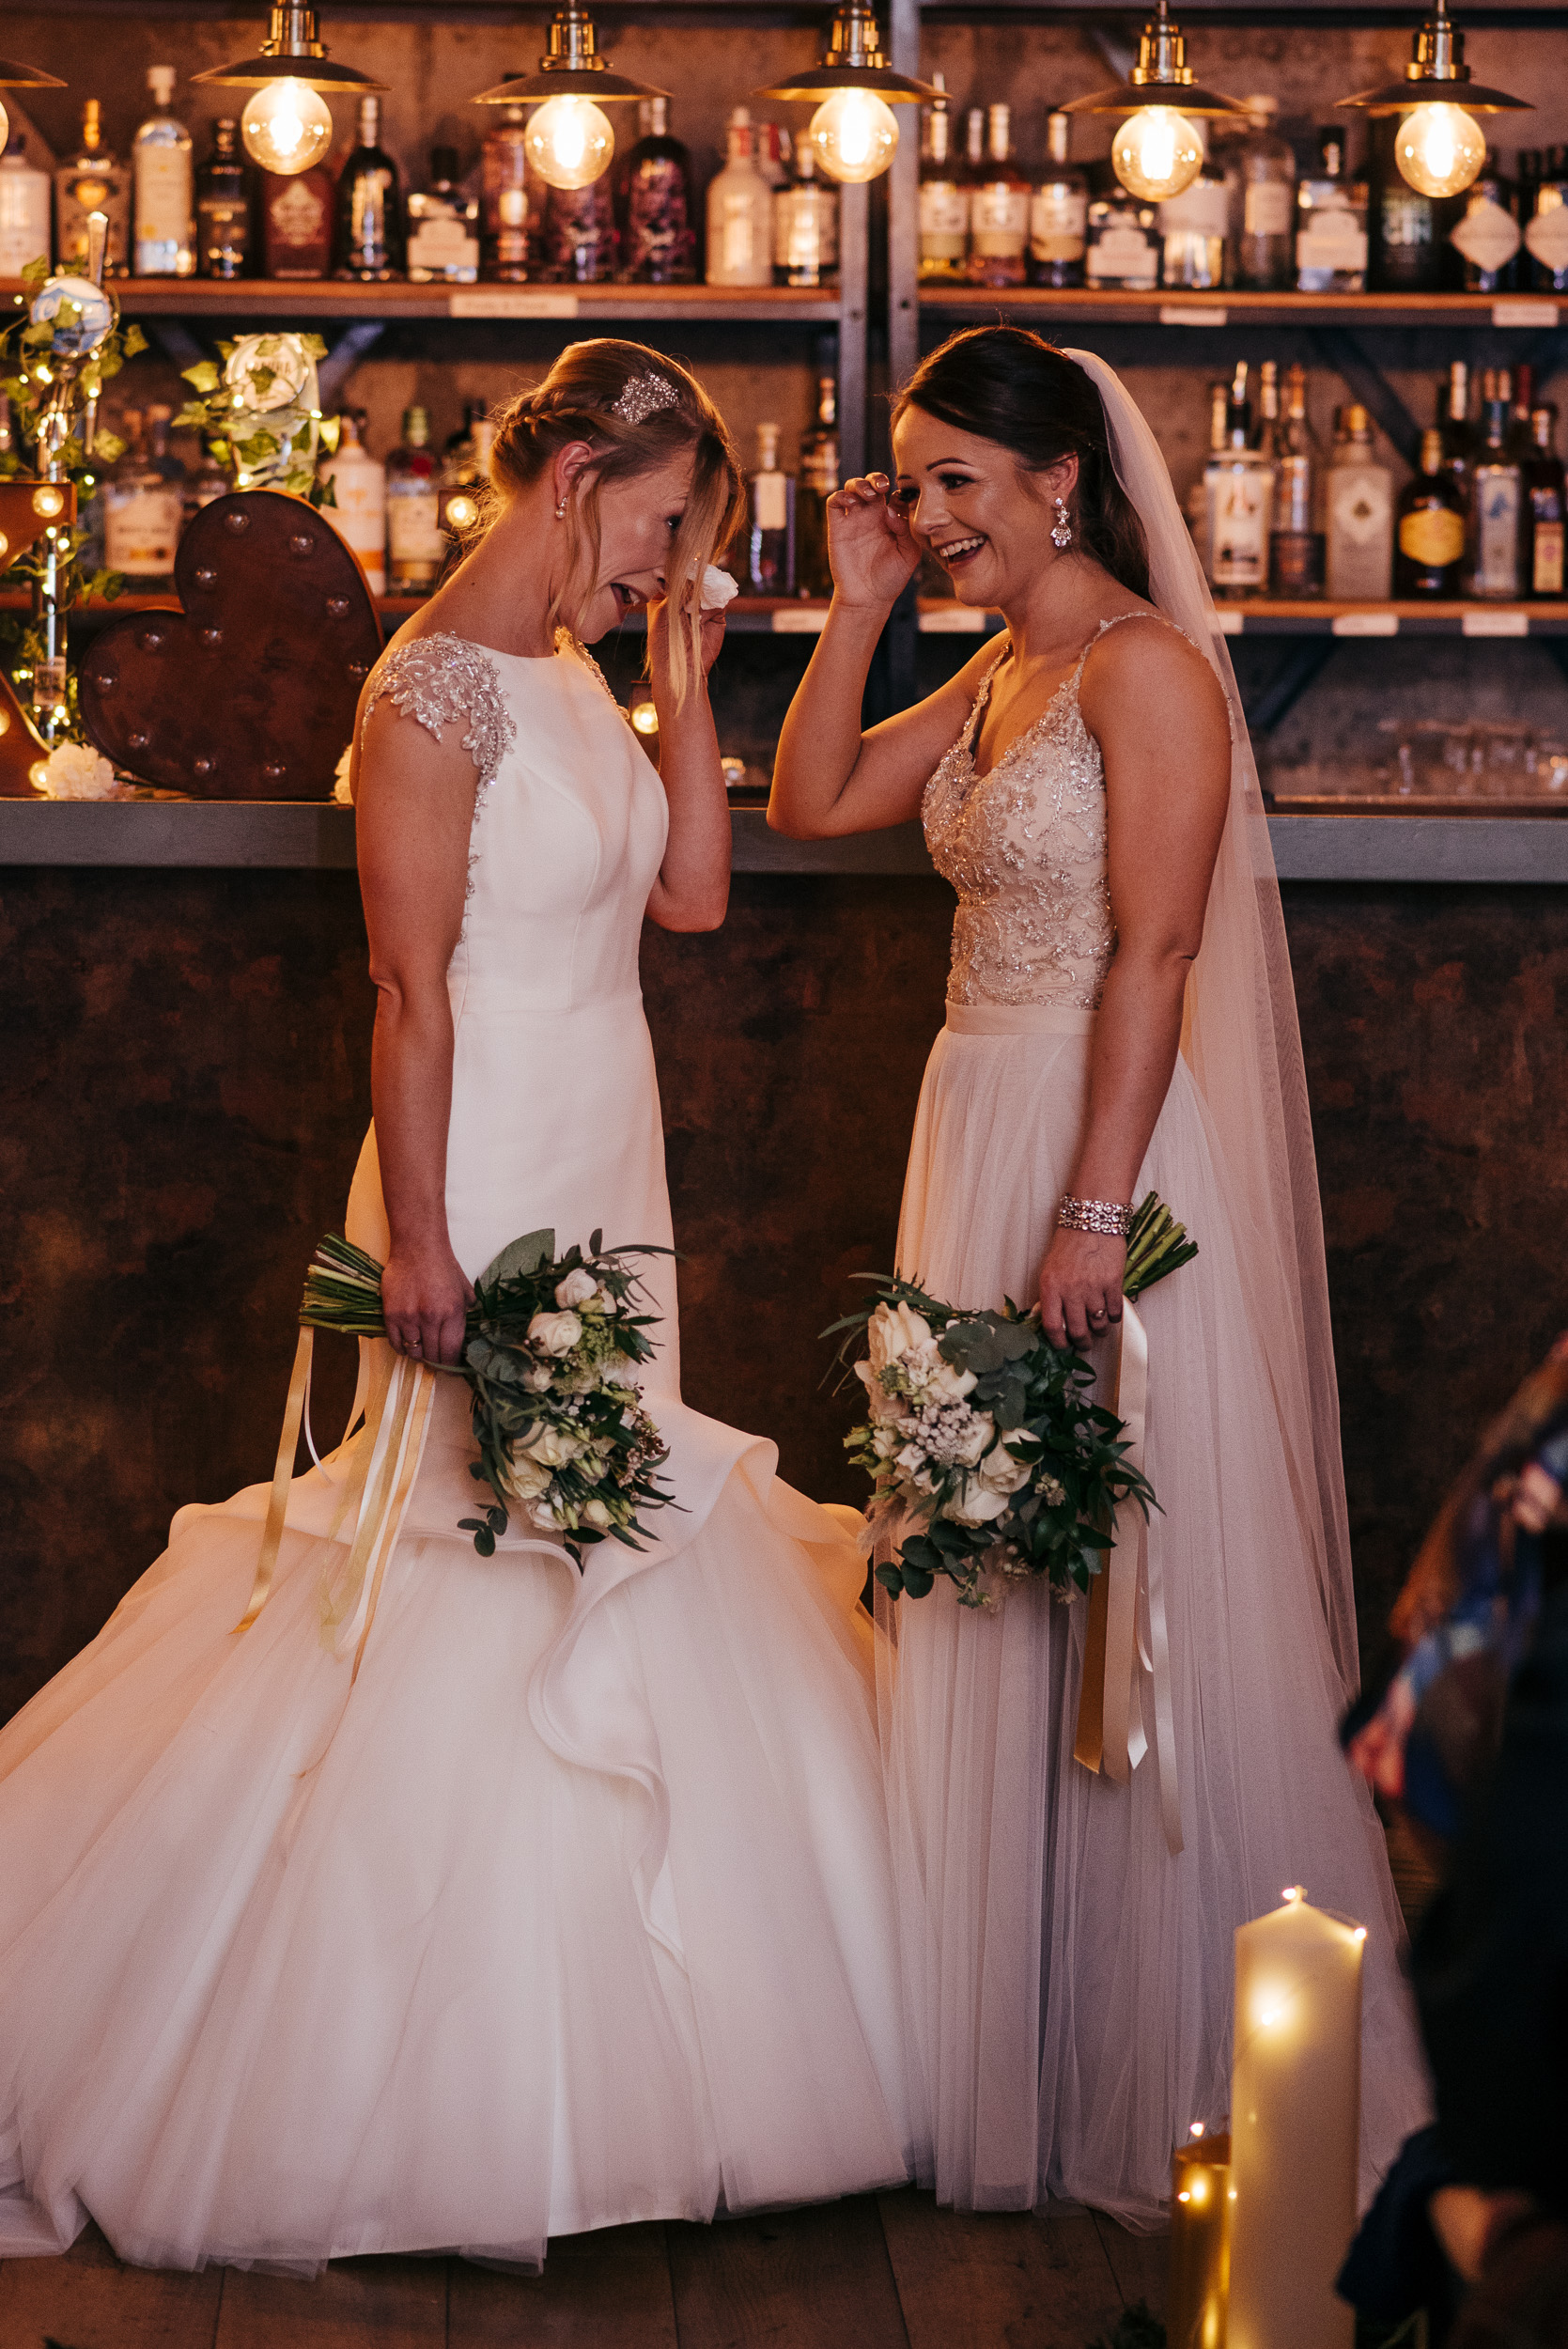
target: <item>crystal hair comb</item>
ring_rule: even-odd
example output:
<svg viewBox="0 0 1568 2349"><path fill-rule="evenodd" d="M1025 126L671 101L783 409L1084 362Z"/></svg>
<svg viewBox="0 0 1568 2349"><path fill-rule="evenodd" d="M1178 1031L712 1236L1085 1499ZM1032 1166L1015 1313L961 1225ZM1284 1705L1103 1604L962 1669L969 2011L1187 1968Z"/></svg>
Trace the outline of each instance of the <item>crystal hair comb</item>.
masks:
<svg viewBox="0 0 1568 2349"><path fill-rule="evenodd" d="M679 394L667 379L651 372L630 379L609 412L619 420L632 426L639 425L652 415L679 404Z"/></svg>

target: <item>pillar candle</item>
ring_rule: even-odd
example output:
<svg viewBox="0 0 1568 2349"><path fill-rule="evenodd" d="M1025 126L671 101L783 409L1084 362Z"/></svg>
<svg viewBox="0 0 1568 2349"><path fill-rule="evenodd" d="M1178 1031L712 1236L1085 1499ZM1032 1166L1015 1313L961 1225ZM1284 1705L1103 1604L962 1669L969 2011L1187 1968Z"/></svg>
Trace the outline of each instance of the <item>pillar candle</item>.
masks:
<svg viewBox="0 0 1568 2349"><path fill-rule="evenodd" d="M1223 2134L1205 2138L1196 2127L1191 2144L1177 2149L1172 2157L1169 2283L1166 2320L1169 2349L1225 2349L1229 2259L1230 2178L1230 2138Z"/></svg>
<svg viewBox="0 0 1568 2349"><path fill-rule="evenodd" d="M1227 2349L1353 2349L1355 2314L1332 2288L1356 2227L1363 1928L1311 1906L1301 1888L1289 1888L1282 1906L1236 1930L1232 2128L1230 2282Z"/></svg>

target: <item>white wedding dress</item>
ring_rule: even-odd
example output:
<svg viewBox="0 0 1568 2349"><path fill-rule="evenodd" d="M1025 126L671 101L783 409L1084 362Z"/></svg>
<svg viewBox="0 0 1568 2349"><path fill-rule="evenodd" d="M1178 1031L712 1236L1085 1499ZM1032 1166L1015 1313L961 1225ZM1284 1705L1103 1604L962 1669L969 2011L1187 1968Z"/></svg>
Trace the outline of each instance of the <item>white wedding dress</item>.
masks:
<svg viewBox="0 0 1568 2349"><path fill-rule="evenodd" d="M1047 2193L1083 2201L1139 2230L1157 2226L1168 2205L1171 2154L1195 2122L1220 2126L1229 2111L1234 1932L1300 1883L1312 1902L1366 1924L1361 2163L1363 2198L1428 2108L1426 2082L1398 1956L1401 1931L1381 1836L1364 1783L1347 1769L1335 1738L1343 1685L1303 1530L1305 1517L1241 1259L1238 1191L1205 1100L1184 1053L1157 1124L1134 1196L1155 1188L1200 1244L1201 1253L1138 1302L1149 1345L1146 1469L1160 1505L1149 1526L1149 1579L1166 1593L1183 1843L1168 1850L1155 1752L1121 1785L1074 1759L1088 1605L1055 1601L1043 1584L1010 1585L993 1612L964 1610L943 1579L923 1599L878 1597L883 1727L900 1904L918 2177L945 2201L978 2209L1031 2207ZM991 682L926 788L923 814L933 861L959 893L947 1009L920 1097L898 1243L898 1267L946 1301L974 1307L1030 1301L1080 1142L1094 1016L1116 941L1107 881L1104 762L1079 708L1079 680L1098 635L1045 714L982 776L972 750ZM1125 626L1163 627L1157 614L1130 614Z"/></svg>
<svg viewBox="0 0 1568 2349"><path fill-rule="evenodd" d="M179 1512L166 1554L134 1585L99 1637L0 1734L0 2255L62 2249L91 2216L122 2257L149 2264L257 2263L310 2273L335 2254L452 2249L534 2265L551 2233L831 2197L905 2179L908 2139L894 1920L859 1558L833 1518L777 1481L773 1448L681 1405L673 1268L657 1258L648 1276L663 1323L644 1392L668 1443L677 1507L650 1514L648 1548L596 1547L581 1576L558 1540L514 1522L489 1562L456 1527L479 1499L462 1382L437 1378L423 1452L352 1688L348 1653L323 1644L319 1595L354 1529L328 1537L355 1447L295 1482L272 1598L240 1634L268 1489ZM640 926L666 838L663 789L591 661L565 639L552 659L520 659L438 634L391 651L376 678L410 723L465 740L479 771L467 921L449 977L457 1036L446 1190L453 1248L471 1277L519 1233L553 1223L559 1241L671 1242L660 1102L637 978ZM387 1238L372 1134L349 1201L349 1236L383 1256Z"/></svg>

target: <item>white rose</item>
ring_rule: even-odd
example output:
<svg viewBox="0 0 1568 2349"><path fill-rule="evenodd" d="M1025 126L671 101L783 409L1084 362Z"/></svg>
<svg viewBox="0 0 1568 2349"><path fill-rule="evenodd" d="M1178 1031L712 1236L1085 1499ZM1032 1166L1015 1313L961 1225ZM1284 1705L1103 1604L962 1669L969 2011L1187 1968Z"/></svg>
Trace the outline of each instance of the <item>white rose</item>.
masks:
<svg viewBox="0 0 1568 2349"><path fill-rule="evenodd" d="M877 1307L868 1326L871 1369L875 1374L929 1342L932 1334L929 1326L923 1317L905 1302L892 1309L884 1300Z"/></svg>
<svg viewBox="0 0 1568 2349"><path fill-rule="evenodd" d="M535 1315L529 1325L527 1335L530 1342L551 1355L560 1357L569 1353L581 1340L583 1330L579 1316L572 1311L561 1311L553 1314L541 1312Z"/></svg>
<svg viewBox="0 0 1568 2349"><path fill-rule="evenodd" d="M996 1490L982 1481L972 1478L967 1480L963 1496L950 1503L946 1513L955 1522L970 1526L977 1526L1000 1517L1008 1507L1008 1496Z"/></svg>
<svg viewBox="0 0 1568 2349"><path fill-rule="evenodd" d="M529 1442L528 1451L535 1461L551 1470L563 1466L577 1456L583 1448L579 1440L554 1426L546 1426Z"/></svg>
<svg viewBox="0 0 1568 2349"><path fill-rule="evenodd" d="M918 1445L910 1443L896 1454L896 1464L912 1477L918 1474L925 1466L925 1455Z"/></svg>
<svg viewBox="0 0 1568 2349"><path fill-rule="evenodd" d="M505 1484L508 1494L520 1501L532 1501L547 1489L550 1481L550 1472L532 1458L523 1455L513 1460L506 1473Z"/></svg>
<svg viewBox="0 0 1568 2349"><path fill-rule="evenodd" d="M111 762L88 746L68 741L55 747L42 763L39 786L48 798L57 801L100 801L122 796Z"/></svg>
<svg viewBox="0 0 1568 2349"><path fill-rule="evenodd" d="M608 1529L612 1523L611 1512L603 1501L596 1498L584 1503L582 1515L585 1522L600 1530Z"/></svg>
<svg viewBox="0 0 1568 2349"><path fill-rule="evenodd" d="M582 1267L569 1272L555 1288L555 1301L558 1308L567 1311L584 1304L598 1296L598 1283Z"/></svg>
<svg viewBox="0 0 1568 2349"><path fill-rule="evenodd" d="M1030 1481L1032 1471L1030 1466L1016 1459L1003 1444L1000 1444L980 1463L979 1475L987 1486L1005 1495L1011 1495Z"/></svg>
<svg viewBox="0 0 1568 2349"><path fill-rule="evenodd" d="M977 1376L970 1370L958 1372L940 1358L927 1379L926 1387L929 1396L943 1402L956 1402L965 1399L978 1383Z"/></svg>

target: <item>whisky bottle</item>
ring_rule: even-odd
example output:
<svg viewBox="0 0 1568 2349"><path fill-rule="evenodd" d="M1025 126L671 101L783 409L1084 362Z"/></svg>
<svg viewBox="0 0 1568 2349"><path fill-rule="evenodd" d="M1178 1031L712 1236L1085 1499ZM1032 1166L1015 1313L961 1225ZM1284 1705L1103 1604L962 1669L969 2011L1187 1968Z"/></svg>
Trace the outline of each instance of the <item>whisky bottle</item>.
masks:
<svg viewBox="0 0 1568 2349"><path fill-rule="evenodd" d="M1030 273L1032 284L1058 288L1083 285L1088 204L1087 177L1069 163L1071 117L1061 111L1051 111L1047 121L1048 163L1035 185L1030 207Z"/></svg>
<svg viewBox="0 0 1568 2349"><path fill-rule="evenodd" d="M371 594L379 597L386 594L386 468L365 446L365 417L361 412L349 412L340 416L338 448L319 463L319 478L333 485L334 502L321 507L322 514L362 563Z"/></svg>
<svg viewBox="0 0 1568 2349"><path fill-rule="evenodd" d="M1339 126L1320 130L1318 167L1301 178L1296 185L1296 288L1307 292L1343 292L1363 290L1368 258L1365 189L1350 181L1346 167L1344 132Z"/></svg>
<svg viewBox="0 0 1568 2349"><path fill-rule="evenodd" d="M795 594L795 480L778 466L779 426L770 423L758 425L758 467L749 482L750 526L748 543L748 584L753 595L784 599Z"/></svg>
<svg viewBox="0 0 1568 2349"><path fill-rule="evenodd" d="M838 271L838 198L835 187L817 174L815 151L803 141L796 151L794 179L774 194L775 280L782 285L815 288L836 282Z"/></svg>
<svg viewBox="0 0 1568 2349"><path fill-rule="evenodd" d="M429 446L428 412L416 404L404 412L402 443L388 458L385 470L388 584L393 595L423 595L433 591L448 552L440 522L440 493L435 457Z"/></svg>
<svg viewBox="0 0 1568 2349"><path fill-rule="evenodd" d="M477 279L479 259L478 204L458 186L458 155L451 146L435 146L431 151L429 182L426 189L410 193L407 208L408 224L407 270L411 283L473 283Z"/></svg>
<svg viewBox="0 0 1568 2349"><path fill-rule="evenodd" d="M987 151L970 186L969 281L973 284L995 287L1021 286L1026 282L1032 190L1028 176L1020 170L1011 154L1011 107L998 103L987 108Z"/></svg>
<svg viewBox="0 0 1568 2349"><path fill-rule="evenodd" d="M380 101L372 93L360 98L357 144L346 161L337 184L334 275L341 280L377 283L400 278L405 271L406 248L396 164L380 145Z"/></svg>
<svg viewBox="0 0 1568 2349"><path fill-rule="evenodd" d="M1554 447L1558 411L1545 403L1531 410L1532 448L1522 467L1524 496L1524 529L1523 592L1532 598L1560 599L1564 592L1564 535L1568 513L1565 498L1564 467Z"/></svg>
<svg viewBox="0 0 1568 2349"><path fill-rule="evenodd" d="M109 568L147 587L166 583L171 576L182 521L184 466L168 449L168 431L172 412L167 406L150 406L146 412L147 439L143 437L144 415L138 411L126 412L127 445L104 488L104 558Z"/></svg>
<svg viewBox="0 0 1568 2349"><path fill-rule="evenodd" d="M481 275L489 282L527 282L533 262L530 192L526 153L526 112L520 103L510 103L498 110L498 117L484 137L481 148Z"/></svg>
<svg viewBox="0 0 1568 2349"><path fill-rule="evenodd" d="M1208 527L1208 576L1217 592L1233 597L1260 594L1267 589L1275 469L1267 455L1251 445L1251 412L1248 393L1248 363L1239 362L1234 373L1227 404L1225 446L1211 456L1205 473Z"/></svg>
<svg viewBox="0 0 1568 2349"><path fill-rule="evenodd" d="M248 270L252 242L252 213L250 189L240 149L238 122L231 118L221 118L213 125L213 148L197 178L196 206L198 266L201 275L226 280L243 276Z"/></svg>
<svg viewBox="0 0 1568 2349"><path fill-rule="evenodd" d="M934 72L931 80L939 94L924 116L919 195L919 280L924 284L959 283L966 281L970 199L952 145L953 123L948 109L940 70Z"/></svg>
<svg viewBox="0 0 1568 2349"><path fill-rule="evenodd" d="M147 83L154 107L135 134L132 148L133 212L133 269L138 277L194 275L196 263L194 218L192 136L172 111L177 71L170 66L155 66L147 70Z"/></svg>
<svg viewBox="0 0 1568 2349"><path fill-rule="evenodd" d="M1394 591L1396 598L1449 599L1458 595L1466 544L1463 495L1444 464L1442 434L1434 428L1422 434L1420 467L1401 494L1397 512ZM1512 588L1518 518L1515 499L1509 574Z"/></svg>
<svg viewBox="0 0 1568 2349"><path fill-rule="evenodd" d="M65 273L82 274L87 260L87 218L94 210L102 211L108 219L107 274L124 275L129 260L131 197L130 173L103 144L100 100L88 99L83 108L82 146L75 155L55 167L56 266Z"/></svg>
<svg viewBox="0 0 1568 2349"><path fill-rule="evenodd" d="M832 586L828 543L828 503L839 487L839 443L836 417L836 380L831 372L818 376L816 423L800 444L800 473L795 504L797 586L801 597L831 598Z"/></svg>

